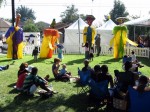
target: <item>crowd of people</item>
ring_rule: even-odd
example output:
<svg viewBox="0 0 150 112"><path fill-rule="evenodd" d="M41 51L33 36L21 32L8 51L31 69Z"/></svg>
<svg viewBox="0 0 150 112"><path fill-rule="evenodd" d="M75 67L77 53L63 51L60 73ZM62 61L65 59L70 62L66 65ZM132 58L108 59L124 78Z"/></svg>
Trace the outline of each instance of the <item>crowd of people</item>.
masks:
<svg viewBox="0 0 150 112"><path fill-rule="evenodd" d="M123 60L123 65L122 63L123 69L125 71L121 72L118 70L114 70L114 73L115 77L114 77L109 73L109 69L107 65L101 65L97 64L92 69L90 66L90 62L89 57L87 60L85 54L84 67L80 70L84 72L86 71L90 71L90 79L94 80L97 83L101 82L106 80L108 83L108 87L107 85L109 97L110 102L113 103L113 97L117 97L121 94L119 93L127 94L128 92L128 87L131 86L136 90L140 92L149 91L150 91L150 87L146 86L149 82L149 78L143 75L140 75L139 72L138 68L144 67L137 59L135 54L133 50L130 56L125 55L122 60ZM22 63L19 67L19 69L17 75L17 80L15 88L20 91L27 94L28 95L33 96L38 87L39 87L44 90L47 93L53 94L58 92L55 91L50 89L48 85L49 81L50 75L47 75L43 78L38 75L37 76L38 70L38 68L30 65L27 64L29 63ZM76 83L80 83L80 77L74 77L71 73L71 72L67 70L67 65L65 64L61 64L62 60L58 58L54 58L54 61L52 67L52 72L55 80L64 81L68 81L72 78L75 78L76 82ZM89 98L95 99L94 98L95 96L90 92ZM6 66L1 68L5 70L9 68L9 65ZM34 58L37 62L37 55L35 52L35 56ZM34 57L34 52L33 55ZM124 75L119 75L122 74Z"/></svg>

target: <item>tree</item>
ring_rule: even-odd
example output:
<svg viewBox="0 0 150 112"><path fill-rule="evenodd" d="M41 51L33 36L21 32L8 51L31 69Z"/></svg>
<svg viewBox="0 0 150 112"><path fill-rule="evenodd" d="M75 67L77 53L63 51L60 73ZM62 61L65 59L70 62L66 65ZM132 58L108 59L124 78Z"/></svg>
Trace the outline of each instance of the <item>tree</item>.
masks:
<svg viewBox="0 0 150 112"><path fill-rule="evenodd" d="M33 20L27 19L29 20L25 21L25 25L23 27L24 32L39 32L39 31L36 25L35 25Z"/></svg>
<svg viewBox="0 0 150 112"><path fill-rule="evenodd" d="M33 10L21 5L21 6L16 9L16 12L21 14L21 21L24 22L28 19L35 20L36 20L36 17L34 16L35 12Z"/></svg>
<svg viewBox="0 0 150 112"><path fill-rule="evenodd" d="M37 22L36 25L39 30L39 31L43 31L44 29L49 27L49 24L48 24L44 22Z"/></svg>
<svg viewBox="0 0 150 112"><path fill-rule="evenodd" d="M64 23L69 23L67 24L72 23L75 21L79 18L79 16L84 19L85 19L85 18L84 14L80 14L76 13L78 12L78 8L77 10L74 5L70 6L67 6L67 9L63 12L62 12L60 16L62 19L60 20Z"/></svg>
<svg viewBox="0 0 150 112"><path fill-rule="evenodd" d="M114 3L114 8L109 12L111 13L109 13L112 20L117 24L117 22L115 20L116 18L121 17L126 17L130 14L127 12L126 13L126 9L123 3L119 0L115 0Z"/></svg>
<svg viewBox="0 0 150 112"><path fill-rule="evenodd" d="M0 0L0 6L1 8L1 4L2 4L4 0Z"/></svg>

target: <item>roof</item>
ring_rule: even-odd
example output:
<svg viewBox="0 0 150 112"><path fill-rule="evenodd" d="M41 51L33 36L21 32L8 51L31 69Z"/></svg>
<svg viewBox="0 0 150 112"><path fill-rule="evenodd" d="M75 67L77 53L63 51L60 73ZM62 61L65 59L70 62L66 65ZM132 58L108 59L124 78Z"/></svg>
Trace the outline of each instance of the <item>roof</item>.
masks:
<svg viewBox="0 0 150 112"><path fill-rule="evenodd" d="M0 28L9 28L11 25L11 23L7 21L6 21L2 18L0 18Z"/></svg>
<svg viewBox="0 0 150 112"><path fill-rule="evenodd" d="M150 26L150 16L145 16L147 17L143 17L129 21L124 23L125 25L129 25L140 26Z"/></svg>
<svg viewBox="0 0 150 112"><path fill-rule="evenodd" d="M55 28L59 30L60 29L69 27L69 24L64 23L60 22L58 22L57 24L56 22Z"/></svg>
<svg viewBox="0 0 150 112"><path fill-rule="evenodd" d="M85 26L88 26L88 24L84 22L81 18L80 18L76 21L66 29L78 29L79 28L78 23L80 25L80 29L84 29Z"/></svg>
<svg viewBox="0 0 150 112"><path fill-rule="evenodd" d="M97 28L97 30L113 30L113 29L116 25L110 18L108 21L104 23L101 27Z"/></svg>

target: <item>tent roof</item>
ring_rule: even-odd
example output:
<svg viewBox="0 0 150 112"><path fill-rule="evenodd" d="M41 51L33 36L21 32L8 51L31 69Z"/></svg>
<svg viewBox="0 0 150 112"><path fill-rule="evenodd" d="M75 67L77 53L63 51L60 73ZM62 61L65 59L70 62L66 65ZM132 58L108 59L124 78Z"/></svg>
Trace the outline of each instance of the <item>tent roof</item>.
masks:
<svg viewBox="0 0 150 112"><path fill-rule="evenodd" d="M145 16L147 17L143 17L129 21L124 23L125 25L129 25L140 26L150 26L150 16Z"/></svg>
<svg viewBox="0 0 150 112"><path fill-rule="evenodd" d="M116 25L110 18L108 21L104 23L101 27L97 28L97 30L113 30L113 29Z"/></svg>
<svg viewBox="0 0 150 112"><path fill-rule="evenodd" d="M84 29L85 26L88 26L88 24L84 22L80 17L79 19L66 29L78 29L78 21L80 25L80 29Z"/></svg>

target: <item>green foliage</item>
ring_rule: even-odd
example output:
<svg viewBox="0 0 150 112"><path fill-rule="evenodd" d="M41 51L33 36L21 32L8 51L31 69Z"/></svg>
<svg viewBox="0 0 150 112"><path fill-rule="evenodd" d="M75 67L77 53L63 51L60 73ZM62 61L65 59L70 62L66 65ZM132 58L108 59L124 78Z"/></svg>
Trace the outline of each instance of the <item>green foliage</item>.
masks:
<svg viewBox="0 0 150 112"><path fill-rule="evenodd" d="M67 24L72 23L75 21L79 18L79 16L83 19L85 19L86 16L83 14L78 14L78 9L74 7L76 6L72 5L71 6L67 6L67 9L63 12L62 12L60 16L62 19L60 20L64 23L69 23Z"/></svg>
<svg viewBox="0 0 150 112"><path fill-rule="evenodd" d="M43 31L44 29L49 27L49 24L48 24L44 22L39 22L35 23L35 24L39 31Z"/></svg>
<svg viewBox="0 0 150 112"><path fill-rule="evenodd" d="M127 12L126 13L126 9L123 3L119 0L115 0L114 3L113 9L111 10L109 14L110 14L111 19L117 24L116 20L115 19L119 17L126 17L130 14Z"/></svg>
<svg viewBox="0 0 150 112"><path fill-rule="evenodd" d="M27 20L25 23L25 25L23 27L24 32L39 32L39 30L32 20Z"/></svg>
<svg viewBox="0 0 150 112"><path fill-rule="evenodd" d="M0 8L2 4L4 1L6 4L6 0L0 0Z"/></svg>
<svg viewBox="0 0 150 112"><path fill-rule="evenodd" d="M22 5L16 9L16 12L21 14L21 21L23 22L29 19L34 20L36 20L36 18L34 14L36 13L31 9L26 7L27 6L22 6Z"/></svg>
<svg viewBox="0 0 150 112"><path fill-rule="evenodd" d="M39 58L37 62L34 61L32 56L31 55L27 55L23 57L23 59L14 60L8 59L7 60L6 55L0 55L0 63L1 65L5 65L10 64L10 66L8 70L0 71L0 89L1 87L0 96L1 100L0 101L0 111L5 112L57 112L85 112L87 111L88 101L88 96L85 94L77 94L77 87L75 83L74 83L55 81L51 70L54 58L58 56L54 54L53 58L49 59L40 59ZM42 77L45 77L48 73L50 76L50 80L48 84L52 83L54 90L58 91L59 93L54 95L50 98L45 100L41 99L37 93L34 94L36 95L32 98L27 97L23 96L20 95L19 92L14 89L13 88L17 80L17 72L19 68L19 67L22 62L26 62L30 65L32 65L38 68L38 75ZM108 65L109 69L109 73L113 76L114 76L114 70L117 69L121 71L122 71L122 60L120 59L115 59L111 56L101 56L97 57L94 57L94 61L90 61L90 65L92 68L97 64L103 65L104 64ZM77 76L77 67L81 68L83 67L84 55L64 55L64 58L61 63L67 65L67 70L71 72L73 76ZM148 76L150 76L150 60L146 58L138 58L138 60L140 60L144 66L145 67L139 69L144 74Z"/></svg>
<svg viewBox="0 0 150 112"><path fill-rule="evenodd" d="M67 9L63 12L62 12L60 16L62 19L60 20L64 23L72 23L76 20L78 19L78 13L77 15L78 9L76 9L74 5L70 5L72 6L67 6Z"/></svg>

